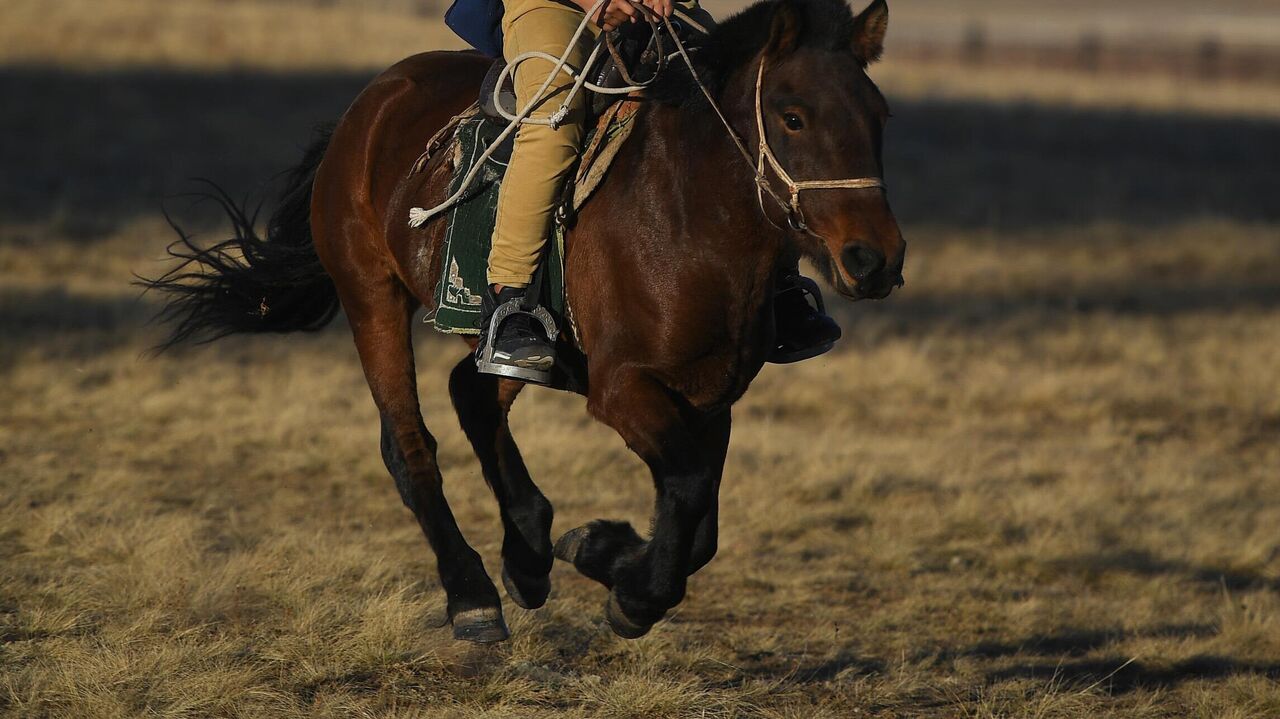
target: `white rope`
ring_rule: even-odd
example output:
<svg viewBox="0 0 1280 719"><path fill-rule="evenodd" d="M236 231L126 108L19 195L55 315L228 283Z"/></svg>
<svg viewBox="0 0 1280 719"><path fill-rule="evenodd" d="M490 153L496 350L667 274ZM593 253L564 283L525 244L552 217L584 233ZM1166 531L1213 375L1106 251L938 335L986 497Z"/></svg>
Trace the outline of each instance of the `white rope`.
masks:
<svg viewBox="0 0 1280 719"><path fill-rule="evenodd" d="M603 43L596 44L581 71L568 67L568 59L591 21L609 0L598 0L585 15L560 57L537 51L528 51L510 59L494 86L494 107L509 123L469 170L456 192L439 205L428 210L416 207L409 210L409 226L416 228L457 203L465 194L499 146L522 124L540 124L556 129L567 117L571 103L583 88L602 94L622 95L643 90L650 83L617 88L602 88L586 80L586 72L599 56ZM748 150L699 76L694 63L669 18L662 17L663 22L677 49L666 57L679 56L687 66L695 83L713 109L748 166L753 166L759 204L764 212L763 195L767 193L787 215L793 229L812 234L805 222L799 203L800 191L820 189L885 189L885 184L880 177L827 180L796 181L785 170L768 144L762 104L762 85L766 57L761 57L755 85L755 111L758 136L758 153L754 162ZM518 114L512 116L501 104L499 95L506 79L518 65L533 59L541 59L555 64L536 93ZM560 72L567 75L575 82L558 109L546 118L533 118L530 113L548 97L548 90ZM789 189L790 203L776 193L767 179L766 166L770 168ZM675 16L706 35L709 31L679 9L674 9ZM650 11L636 0L630 0L638 9L650 17Z"/></svg>
<svg viewBox="0 0 1280 719"><path fill-rule="evenodd" d="M597 0L583 18L560 57L537 51L528 51L510 59L494 86L494 104L500 114L510 122L472 166L455 193L432 209L411 208L409 212L409 227L420 227L433 217L450 208L464 196L486 163L506 139L522 124L535 124L546 125L556 129L568 115L570 106L576 96L584 87L594 92L605 94L627 94L644 89L639 86L616 88L602 88L586 80L586 72L598 57L601 45L597 44L582 69L576 71L568 66L568 58L574 51L588 25L608 0ZM533 59L547 60L554 64L540 88L518 114L512 115L503 108L499 96L504 82L519 64ZM566 74L575 81L559 109L546 118L534 118L530 115L549 95L549 88L560 73Z"/></svg>

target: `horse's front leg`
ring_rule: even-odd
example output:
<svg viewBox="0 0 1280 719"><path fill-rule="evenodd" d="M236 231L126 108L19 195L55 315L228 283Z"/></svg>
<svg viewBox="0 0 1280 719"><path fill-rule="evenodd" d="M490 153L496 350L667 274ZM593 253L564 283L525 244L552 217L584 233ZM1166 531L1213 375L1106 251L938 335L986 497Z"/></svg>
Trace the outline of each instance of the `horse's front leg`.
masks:
<svg viewBox="0 0 1280 719"><path fill-rule="evenodd" d="M685 597L686 577L709 560L715 549L716 495L728 443L730 420L728 411L707 416L681 407L677 398L663 385L634 371L624 378L612 377L601 396L590 398L589 407L594 415L617 430L629 446L648 464L654 477L657 494L652 536L645 542L628 523L599 520L569 532L556 545L556 555L574 564L581 572L611 588L605 615L615 633L628 638L640 637Z"/></svg>

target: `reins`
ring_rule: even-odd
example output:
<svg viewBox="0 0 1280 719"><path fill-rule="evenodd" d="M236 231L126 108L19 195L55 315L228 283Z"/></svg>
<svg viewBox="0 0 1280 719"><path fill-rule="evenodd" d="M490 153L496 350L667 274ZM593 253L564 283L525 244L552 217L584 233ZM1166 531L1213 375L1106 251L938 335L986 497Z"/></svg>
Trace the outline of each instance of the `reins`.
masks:
<svg viewBox="0 0 1280 719"><path fill-rule="evenodd" d="M591 20L609 0L598 0L584 17L562 55L558 58L547 53L530 51L513 58L503 70L494 88L495 108L509 123L464 177L457 191L438 206L430 209L411 208L409 225L416 228L453 205L465 194L485 163L508 136L522 123L544 124L555 128L564 121L573 98L584 88L603 94L628 94L642 90L657 78L658 73L644 83L633 83L615 48L604 32L581 70L576 72L567 65L567 59ZM766 219L774 225L765 207L764 195L768 195L785 214L791 229L813 235L806 223L800 205L800 193L807 190L830 189L885 189L886 185L880 177L796 181L783 167L768 142L762 100L765 57L760 59L754 91L754 106L758 137L758 153L754 158L699 75L694 62L669 17L660 17L636 0L630 0L654 29L659 18L675 44L676 53L688 68L691 78L719 119L748 167L753 171L759 205ZM497 97L507 76L521 63L534 58L546 59L555 66L535 95L518 114L512 115L503 109ZM613 56L625 81L632 82L627 87L603 88L587 81L585 69L593 66L603 47ZM562 72L570 76L575 82L559 109L546 119L533 118L529 115L544 99L555 77ZM766 166L787 186L790 201L783 199L773 188L766 173ZM673 11L683 21L706 35L707 30L678 8ZM660 66L665 66L666 55L659 40Z"/></svg>

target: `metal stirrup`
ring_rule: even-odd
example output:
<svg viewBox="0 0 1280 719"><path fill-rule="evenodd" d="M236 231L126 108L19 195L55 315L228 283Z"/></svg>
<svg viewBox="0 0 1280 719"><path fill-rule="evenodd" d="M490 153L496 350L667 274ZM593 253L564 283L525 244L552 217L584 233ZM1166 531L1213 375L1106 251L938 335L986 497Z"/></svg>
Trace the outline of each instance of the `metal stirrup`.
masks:
<svg viewBox="0 0 1280 719"><path fill-rule="evenodd" d="M522 307L523 298L515 298L504 303L496 308L489 320L489 325L482 344L477 348L476 363L478 368L482 373L498 375L540 384L548 384L551 379L552 371L527 368L493 362L494 346L500 326L505 320L513 315L522 314L530 316L539 322L545 331L553 349L552 353L554 358L554 345L559 334L559 330L550 312L540 305L528 311Z"/></svg>

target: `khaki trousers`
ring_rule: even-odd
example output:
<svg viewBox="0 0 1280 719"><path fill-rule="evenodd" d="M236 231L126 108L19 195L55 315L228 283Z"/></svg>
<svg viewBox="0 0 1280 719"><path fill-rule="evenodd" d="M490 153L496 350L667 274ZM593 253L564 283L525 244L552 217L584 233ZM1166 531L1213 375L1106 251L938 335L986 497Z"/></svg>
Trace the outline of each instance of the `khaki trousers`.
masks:
<svg viewBox="0 0 1280 719"><path fill-rule="evenodd" d="M545 125L523 125L517 130L511 159L500 190L488 270L488 283L519 287L527 286L534 275L566 177L582 145L588 93L578 93L564 123L554 130ZM551 0L505 0L503 21L505 58L536 50L559 58L582 19L583 12ZM521 64L514 73L514 86L518 109L522 109L539 89L554 65L549 60L533 59ZM552 82L547 99L534 110L532 117L546 118L559 108L573 81L563 73ZM581 69L600 29L591 22L567 61L575 69Z"/></svg>
<svg viewBox="0 0 1280 719"><path fill-rule="evenodd" d="M525 288L533 278L568 171L573 165L583 140L588 93L584 91L576 97L566 120L556 131L545 125L523 125L517 130L511 160L501 186L487 274L489 283ZM504 0L504 56L509 59L528 51L541 51L559 58L584 15L581 10L553 0ZM521 64L515 71L514 86L519 111L533 97L554 65L549 60L533 59ZM531 115L546 118L558 109L573 83L563 72L549 87L549 96ZM601 28L591 22L567 61L577 70L585 62ZM706 28L715 24L710 15L699 7L697 0L681 0L676 4Z"/></svg>

